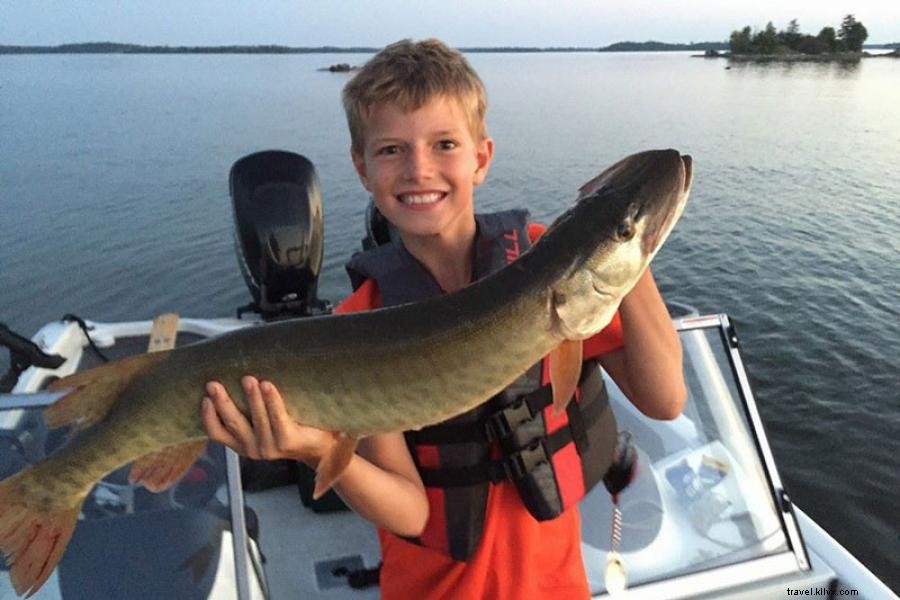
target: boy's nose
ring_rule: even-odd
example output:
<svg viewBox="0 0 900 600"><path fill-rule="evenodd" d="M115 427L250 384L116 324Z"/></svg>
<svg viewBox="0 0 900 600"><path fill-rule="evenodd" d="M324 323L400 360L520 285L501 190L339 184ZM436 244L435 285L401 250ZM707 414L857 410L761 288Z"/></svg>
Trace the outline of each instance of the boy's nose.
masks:
<svg viewBox="0 0 900 600"><path fill-rule="evenodd" d="M405 165L405 173L408 179L412 180L425 179L429 177L433 170L433 165L427 151L419 148L414 148L407 155L407 159Z"/></svg>

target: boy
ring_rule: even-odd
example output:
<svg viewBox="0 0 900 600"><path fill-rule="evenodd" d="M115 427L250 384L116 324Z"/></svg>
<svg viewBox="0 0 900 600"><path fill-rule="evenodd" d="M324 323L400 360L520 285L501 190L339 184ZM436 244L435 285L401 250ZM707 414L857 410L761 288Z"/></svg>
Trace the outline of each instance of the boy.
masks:
<svg viewBox="0 0 900 600"><path fill-rule="evenodd" d="M383 598L583 598L590 595L580 554L580 523L573 505L600 477L610 462L616 427L593 359L598 361L640 410L653 418L672 419L680 413L686 395L681 370L681 347L649 269L623 301L614 323L585 344L586 363L577 402L564 415L552 416L546 401L546 376L540 363L497 397L448 423L417 432L383 434L362 440L352 462L334 486L349 506L378 526L383 558L381 585ZM523 211L475 216L473 190L485 180L495 146L485 130L485 94L481 81L462 56L434 39L420 42L402 41L384 48L345 86L344 99L352 140L351 157L359 177L380 211L398 231L401 240L358 255L347 265L356 289L335 311L346 312L422 299L430 295L453 292L499 268L515 255L502 242L512 237L525 248L539 235L541 227L526 223ZM288 417L276 387L248 376L242 380L251 418L243 418L218 382L209 383L201 414L209 436L252 458L295 458L315 467L334 442L334 434L299 425ZM545 452L544 460L526 464L522 457L536 449ZM512 475L495 466L525 465ZM526 403L529 411L525 418L510 419Z"/></svg>

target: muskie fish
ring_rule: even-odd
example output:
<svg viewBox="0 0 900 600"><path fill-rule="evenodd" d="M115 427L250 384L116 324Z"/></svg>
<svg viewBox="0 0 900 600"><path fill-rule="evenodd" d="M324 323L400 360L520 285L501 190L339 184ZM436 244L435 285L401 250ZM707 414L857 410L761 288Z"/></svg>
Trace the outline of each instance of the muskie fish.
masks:
<svg viewBox="0 0 900 600"><path fill-rule="evenodd" d="M316 495L326 492L349 462L359 439L372 434L419 429L467 411L496 394L544 356L550 354L554 407L562 411L575 389L581 365L581 341L603 329L671 231L684 209L692 179L692 159L672 149L635 154L618 162L583 187L575 205L556 220L532 248L502 270L459 291L419 303L358 313L278 322L241 329L192 345L128 358L60 379L50 389L73 390L44 411L48 427L73 425L80 430L69 445L0 483L0 547L10 564L12 584L20 595L37 591L57 565L72 534L84 500L96 482L110 472L132 461L131 480L157 492L173 485L202 453L208 440L201 426L200 403L206 381L220 380L245 413L240 378L247 373L273 382L283 394L289 414L301 423L339 433L333 452L322 460L317 473Z"/></svg>

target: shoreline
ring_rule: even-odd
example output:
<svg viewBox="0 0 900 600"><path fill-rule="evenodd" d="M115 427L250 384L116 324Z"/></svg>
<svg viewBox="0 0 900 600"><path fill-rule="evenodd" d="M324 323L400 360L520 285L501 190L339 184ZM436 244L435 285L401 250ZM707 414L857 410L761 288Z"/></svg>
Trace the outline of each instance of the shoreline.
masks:
<svg viewBox="0 0 900 600"><path fill-rule="evenodd" d="M359 46L342 47L336 46L294 47L274 44L256 45L192 46L145 45L114 42L86 42L63 44L52 46L18 45L0 44L0 55L51 54L370 54L380 51L379 47ZM724 57L736 60L835 60L821 55L730 55L728 42L669 43L652 41L646 42L629 42L615 42L603 47L563 46L546 47L516 46L486 47L482 46L458 47L459 51L466 53L582 53L687 52L692 51L705 53L697 56L715 58ZM871 56L866 50L888 50L887 56L900 55L900 42L865 45L862 53L840 53L845 55Z"/></svg>
<svg viewBox="0 0 900 600"><path fill-rule="evenodd" d="M719 53L715 54L697 54L691 56L697 58L726 59L730 62L738 62L742 63L753 62L764 63L779 62L786 63L809 62L856 62L868 58L900 58L900 49L893 50L895 51L875 54L868 52L851 52L816 54L778 54L764 55Z"/></svg>

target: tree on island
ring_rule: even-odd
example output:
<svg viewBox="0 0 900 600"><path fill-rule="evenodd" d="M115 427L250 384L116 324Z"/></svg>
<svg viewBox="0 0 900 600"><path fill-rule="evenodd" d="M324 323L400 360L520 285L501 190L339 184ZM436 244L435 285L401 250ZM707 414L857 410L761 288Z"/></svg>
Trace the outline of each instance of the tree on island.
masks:
<svg viewBox="0 0 900 600"><path fill-rule="evenodd" d="M852 14L848 14L843 20L837 39L841 40L848 51L860 52L864 43L868 36L867 31L861 22L856 21Z"/></svg>
<svg viewBox="0 0 900 600"><path fill-rule="evenodd" d="M843 19L839 32L831 27L825 27L815 36L801 33L797 19L791 19L786 30L778 31L770 21L764 30L753 32L749 25L740 30L732 32L730 39L730 52L735 55L771 55L804 54L813 55L846 52L860 52L867 37L867 31L863 24L855 19L851 13Z"/></svg>

